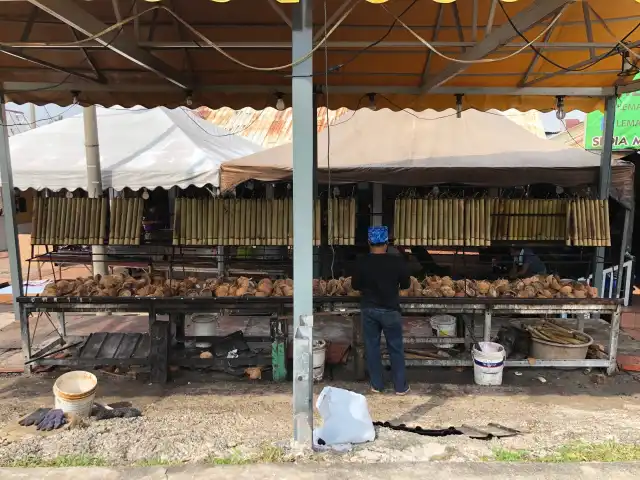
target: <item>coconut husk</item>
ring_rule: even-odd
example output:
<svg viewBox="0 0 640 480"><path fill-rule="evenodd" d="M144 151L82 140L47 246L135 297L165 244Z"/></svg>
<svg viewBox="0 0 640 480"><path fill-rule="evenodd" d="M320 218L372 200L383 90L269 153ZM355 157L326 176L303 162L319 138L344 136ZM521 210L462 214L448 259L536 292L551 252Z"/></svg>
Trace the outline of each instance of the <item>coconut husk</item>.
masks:
<svg viewBox="0 0 640 480"><path fill-rule="evenodd" d="M67 295L72 292L75 288L75 282L67 280L59 280L55 282L56 296L62 296Z"/></svg>
<svg viewBox="0 0 640 480"><path fill-rule="evenodd" d="M266 293L262 291L256 291L255 296L256 297L267 297L270 296Z"/></svg>
<svg viewBox="0 0 640 480"><path fill-rule="evenodd" d="M355 297L359 297L361 294L361 292L356 290L351 290L348 294L348 296Z"/></svg>
<svg viewBox="0 0 640 480"><path fill-rule="evenodd" d="M597 298L598 296L598 292L597 288L593 287L588 287L587 292L587 297L590 298Z"/></svg>
<svg viewBox="0 0 640 480"><path fill-rule="evenodd" d="M430 288L426 288L422 291L422 295L429 298L439 298L443 295L436 289Z"/></svg>
<svg viewBox="0 0 640 480"><path fill-rule="evenodd" d="M248 277L240 276L236 281L237 286L240 288L244 288L248 289L251 281Z"/></svg>
<svg viewBox="0 0 640 480"><path fill-rule="evenodd" d="M535 288L531 285L527 285L523 290L523 292L525 296L524 298L535 298L536 294L538 293Z"/></svg>
<svg viewBox="0 0 640 480"><path fill-rule="evenodd" d="M587 298L587 291L585 290L574 290L573 293L574 297L577 298Z"/></svg>
<svg viewBox="0 0 640 480"><path fill-rule="evenodd" d="M290 287L293 288L294 284L293 279L289 278L285 278L284 281L285 285Z"/></svg>
<svg viewBox="0 0 640 480"><path fill-rule="evenodd" d="M455 291L452 287L452 286L447 285L443 285L440 290L442 296L447 297L454 297L456 292Z"/></svg>
<svg viewBox="0 0 640 480"><path fill-rule="evenodd" d="M229 290L229 296L232 297L236 297L238 288L236 285L230 285Z"/></svg>
<svg viewBox="0 0 640 480"><path fill-rule="evenodd" d="M119 297L128 297L133 296L133 295L132 291L128 288L120 288L122 289L118 290L117 295Z"/></svg>
<svg viewBox="0 0 640 480"><path fill-rule="evenodd" d="M124 278L120 275L104 275L99 282L100 287L104 289L105 288L112 288L114 287L121 288Z"/></svg>
<svg viewBox="0 0 640 480"><path fill-rule="evenodd" d="M508 291L510 286L509 281L505 279L497 279L493 284L493 285L500 295Z"/></svg>
<svg viewBox="0 0 640 480"><path fill-rule="evenodd" d="M454 296L457 297L465 297L465 293L463 292L456 292Z"/></svg>
<svg viewBox="0 0 640 480"><path fill-rule="evenodd" d="M152 285L147 285L135 291L136 296L140 297L144 297L149 296L155 292L155 287Z"/></svg>
<svg viewBox="0 0 640 480"><path fill-rule="evenodd" d="M220 285L215 289L215 296L218 297L228 297L230 288L229 284L224 283Z"/></svg>
<svg viewBox="0 0 640 480"><path fill-rule="evenodd" d="M573 289L574 288L570 285L565 285L558 289L558 291L559 293L567 295L568 294L572 293Z"/></svg>
<svg viewBox="0 0 640 480"><path fill-rule="evenodd" d="M193 288L188 290L187 290L185 294L186 297L197 297L199 296L199 292L197 289Z"/></svg>
<svg viewBox="0 0 640 480"><path fill-rule="evenodd" d="M56 285L52 283L48 283L50 284L47 284L40 296L47 297L52 296L50 297L57 296L58 296Z"/></svg>
<svg viewBox="0 0 640 480"><path fill-rule="evenodd" d="M152 283L155 285L163 285L166 280L165 276L162 274L154 274L151 279L151 283Z"/></svg>
<svg viewBox="0 0 640 480"><path fill-rule="evenodd" d="M203 288L200 292L200 296L203 297L213 297L214 293L210 288Z"/></svg>
<svg viewBox="0 0 640 480"><path fill-rule="evenodd" d="M478 294L485 295L490 291L488 290L492 287L491 283L485 280L481 280L481 281L476 282L476 286L478 293Z"/></svg>
<svg viewBox="0 0 640 480"><path fill-rule="evenodd" d="M336 296L341 287L339 280L335 279L332 279L327 282L327 287L326 291L328 296Z"/></svg>
<svg viewBox="0 0 640 480"><path fill-rule="evenodd" d="M438 288L442 285L442 281L441 277L437 276L432 276L430 277L426 277L425 280L425 287L431 288L433 289Z"/></svg>
<svg viewBox="0 0 640 480"><path fill-rule="evenodd" d="M283 296L288 297L294 296L293 295L294 290L293 287L288 285L284 285L282 288Z"/></svg>
<svg viewBox="0 0 640 480"><path fill-rule="evenodd" d="M402 297L409 297L409 289L404 289L406 290L400 290L399 292L399 296Z"/></svg>
<svg viewBox="0 0 640 480"><path fill-rule="evenodd" d="M441 284L442 286L446 286L452 288L453 290L454 285L454 281L448 276L444 276L446 277L442 277Z"/></svg>
<svg viewBox="0 0 640 480"><path fill-rule="evenodd" d="M496 298L499 297L500 294L496 288L492 285L487 293L487 296L492 298Z"/></svg>
<svg viewBox="0 0 640 480"><path fill-rule="evenodd" d="M194 288L195 288L198 283L198 279L194 277L188 277L181 282L186 290L190 290Z"/></svg>

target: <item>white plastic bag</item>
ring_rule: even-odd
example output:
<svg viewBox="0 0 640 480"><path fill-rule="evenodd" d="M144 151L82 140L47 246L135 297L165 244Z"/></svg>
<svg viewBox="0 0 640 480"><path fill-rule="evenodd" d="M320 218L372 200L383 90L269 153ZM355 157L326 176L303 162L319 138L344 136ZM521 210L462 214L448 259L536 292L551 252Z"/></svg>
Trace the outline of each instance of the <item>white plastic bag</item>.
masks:
<svg viewBox="0 0 640 480"><path fill-rule="evenodd" d="M314 437L321 439L328 445L369 442L375 440L375 431L365 396L347 390L333 387L325 387L318 398L316 406L323 420L323 426L316 430Z"/></svg>

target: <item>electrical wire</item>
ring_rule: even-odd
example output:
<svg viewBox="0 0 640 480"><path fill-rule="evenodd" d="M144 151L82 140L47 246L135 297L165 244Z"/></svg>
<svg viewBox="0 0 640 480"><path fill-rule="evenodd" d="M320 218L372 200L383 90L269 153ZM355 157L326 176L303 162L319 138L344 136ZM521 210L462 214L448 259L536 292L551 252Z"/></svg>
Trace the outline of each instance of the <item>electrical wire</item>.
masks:
<svg viewBox="0 0 640 480"><path fill-rule="evenodd" d="M575 144L578 147L591 154L598 156L600 156L600 153L596 152L594 152L585 148L585 146L580 144L575 138L572 134L564 119L559 119L565 129L565 131L571 139ZM586 128L585 130L585 136L586 134Z"/></svg>
<svg viewBox="0 0 640 480"><path fill-rule="evenodd" d="M507 12L505 7L502 2L498 2L508 22L516 33L526 42L528 43L530 48L545 61L564 71L571 72L577 72L586 70L594 66L617 52L617 47L614 47L605 54L584 66L574 68L561 65L547 57L544 53L533 45L536 40L529 42L525 36L517 27ZM635 56L640 58L640 56L627 47L624 43L640 26L640 21L631 31L620 40L615 39L616 41L616 45L620 45Z"/></svg>
<svg viewBox="0 0 640 480"><path fill-rule="evenodd" d="M465 60L452 57L444 54L431 45L432 44L418 34L410 27L405 23L384 4L381 4L381 8L383 9L399 23L417 39L422 43L430 50L437 55L449 61L464 64L474 64L493 63L506 60L512 58L521 53L542 37L553 27L563 14L568 4L563 7L559 13L554 18L533 40L515 51L505 56L496 58L484 58L472 60Z"/></svg>
<svg viewBox="0 0 640 480"><path fill-rule="evenodd" d="M37 125L38 123L45 122L53 123L55 121L48 111L45 106L44 108L48 118L43 118L38 120L34 120L34 122L20 123L8 124L4 124L0 123L0 126L7 127L12 127ZM69 111L78 105L74 104L66 109L61 113L55 116L58 117L63 116Z"/></svg>

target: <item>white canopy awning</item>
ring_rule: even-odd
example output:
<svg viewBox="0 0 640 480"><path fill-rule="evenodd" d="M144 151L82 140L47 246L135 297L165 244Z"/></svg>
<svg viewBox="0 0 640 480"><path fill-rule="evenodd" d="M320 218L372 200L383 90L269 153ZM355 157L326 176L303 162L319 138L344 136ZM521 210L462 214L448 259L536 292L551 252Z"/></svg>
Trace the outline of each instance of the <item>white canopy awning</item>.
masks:
<svg viewBox="0 0 640 480"><path fill-rule="evenodd" d="M172 110L162 107L151 109L109 109L98 107L97 112L103 187L120 190L126 187L136 190L141 188L202 186L208 184L219 187L219 168L221 163L263 150L261 146L235 135L202 119L187 109ZM83 120L82 115L77 115L9 138L15 188L25 190L29 188L53 190L87 188L87 175Z"/></svg>

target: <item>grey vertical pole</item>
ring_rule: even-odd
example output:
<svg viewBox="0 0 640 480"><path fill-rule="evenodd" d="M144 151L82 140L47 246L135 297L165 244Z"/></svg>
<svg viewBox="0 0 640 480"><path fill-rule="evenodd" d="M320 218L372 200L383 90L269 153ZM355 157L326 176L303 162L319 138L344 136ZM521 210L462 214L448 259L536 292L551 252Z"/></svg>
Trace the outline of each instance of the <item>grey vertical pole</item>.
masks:
<svg viewBox="0 0 640 480"><path fill-rule="evenodd" d="M29 105L29 113L30 111L29 117L30 129L33 129L37 127L36 108L35 104L31 103Z"/></svg>
<svg viewBox="0 0 640 480"><path fill-rule="evenodd" d="M621 291L624 278L624 265L630 237L631 219L631 210L625 207L625 211L623 231L620 247L620 251L617 275L615 276L616 282L615 298L620 298ZM629 288L629 284L625 287Z"/></svg>
<svg viewBox="0 0 640 480"><path fill-rule="evenodd" d="M15 197L12 174L12 168L11 164L6 113L4 100L4 96L0 92L0 172L2 191L4 222L6 237L6 241L9 257L10 274L15 318L19 321L20 317L16 298L23 295L23 282L16 220Z"/></svg>
<svg viewBox="0 0 640 480"><path fill-rule="evenodd" d="M101 198L103 194L98 133L96 105L84 107L83 113L87 175L87 189L89 198ZM93 274L105 275L107 271L104 245L94 245L92 248Z"/></svg>
<svg viewBox="0 0 640 480"><path fill-rule="evenodd" d="M599 199L603 200L608 199L611 179L611 160L613 148L613 137L617 99L617 96L608 96L605 101L605 112L603 138L603 147L601 152L601 156L599 176L599 188L598 193ZM599 295L603 296L603 275L604 265L605 247L597 247L596 252L595 265L593 277L593 284L598 290Z"/></svg>
<svg viewBox="0 0 640 480"><path fill-rule="evenodd" d="M294 363L293 367L294 445L303 448L312 448L313 408L312 345L313 311L312 283L313 277L313 221L314 137L317 127L314 121L313 78L313 67L311 55L293 67L292 89L293 123L293 173L294 243L293 261L294 281ZM312 0L303 0L293 5L292 28L292 58L296 61L309 55L313 45Z"/></svg>
<svg viewBox="0 0 640 480"><path fill-rule="evenodd" d="M19 307L16 298L23 295L23 281L16 220L15 197L12 174L6 112L5 108L4 95L0 91L0 175L2 192L4 223L6 238L6 243L9 256L9 263L14 313L14 317L20 324L23 356L25 361L31 357L31 351L28 315ZM31 373L30 365L25 365L25 373Z"/></svg>

